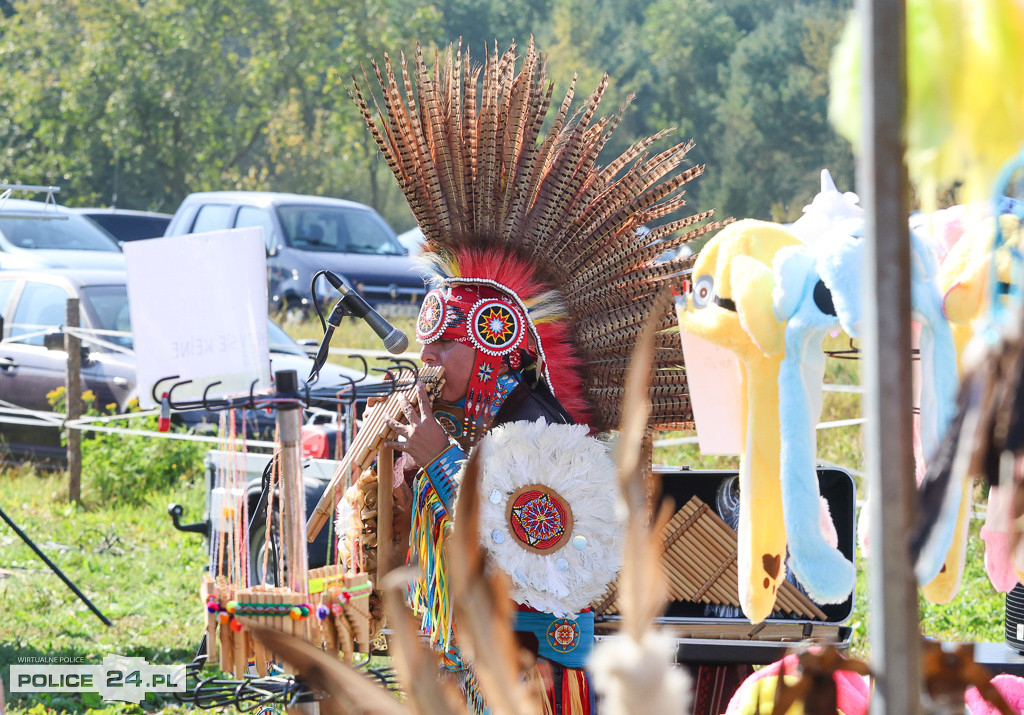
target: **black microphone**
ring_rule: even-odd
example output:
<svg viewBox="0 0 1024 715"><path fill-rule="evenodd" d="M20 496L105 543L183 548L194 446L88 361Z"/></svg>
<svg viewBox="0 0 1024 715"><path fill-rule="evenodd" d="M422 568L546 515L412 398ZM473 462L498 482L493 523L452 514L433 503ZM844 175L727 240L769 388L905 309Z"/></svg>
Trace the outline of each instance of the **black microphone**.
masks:
<svg viewBox="0 0 1024 715"><path fill-rule="evenodd" d="M385 348L389 353L400 354L407 350L409 343L408 338L404 332L394 327L372 308L368 305L361 295L344 283L341 278L329 271L324 270L324 275L334 288L342 295L341 302L352 315L365 321L382 340Z"/></svg>

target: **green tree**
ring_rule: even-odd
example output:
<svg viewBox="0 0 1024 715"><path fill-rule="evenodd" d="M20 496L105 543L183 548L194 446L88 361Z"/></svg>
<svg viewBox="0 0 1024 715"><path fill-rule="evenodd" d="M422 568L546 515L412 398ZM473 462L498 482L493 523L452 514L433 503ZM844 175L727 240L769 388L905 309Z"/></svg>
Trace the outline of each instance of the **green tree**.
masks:
<svg viewBox="0 0 1024 715"><path fill-rule="evenodd" d="M715 164L702 188L703 203L719 207L724 215L780 221L794 220L817 191L821 168L829 168L838 186L853 186L853 159L848 144L833 132L827 119L826 61L847 13L833 2L781 7L769 22L757 27L738 42L723 75L724 92L711 133Z"/></svg>
<svg viewBox="0 0 1024 715"><path fill-rule="evenodd" d="M524 47L532 35L547 24L552 6L552 0L449 0L438 7L443 13L441 40L444 44L457 42L461 38L463 46L470 49L472 56L483 56L483 47L490 47L492 52L496 41L501 50L514 41L519 47Z"/></svg>
<svg viewBox="0 0 1024 715"><path fill-rule="evenodd" d="M141 3L133 0L16 0L12 16L0 20L0 61L9 79L0 89L0 98L10 110L0 122L0 178L63 185L62 201L74 205L114 202L126 207L172 210L187 192L206 189L257 188L337 195L388 205L388 190L371 191L380 170L342 83L369 59L382 57L384 48L413 49L417 38L435 36L439 16L428 2L296 0L213 1L204 4L173 0Z"/></svg>
<svg viewBox="0 0 1024 715"><path fill-rule="evenodd" d="M716 113L725 92L723 70L743 34L735 19L719 3L712 0L657 0L648 10L643 28L644 44L650 48L651 98L645 109L647 133L674 126L680 137L694 140L695 146L688 157L696 164L707 164L707 173L689 189L690 203L700 210L714 206L701 201L703 190L711 175L729 172L729 167L717 163L713 139Z"/></svg>

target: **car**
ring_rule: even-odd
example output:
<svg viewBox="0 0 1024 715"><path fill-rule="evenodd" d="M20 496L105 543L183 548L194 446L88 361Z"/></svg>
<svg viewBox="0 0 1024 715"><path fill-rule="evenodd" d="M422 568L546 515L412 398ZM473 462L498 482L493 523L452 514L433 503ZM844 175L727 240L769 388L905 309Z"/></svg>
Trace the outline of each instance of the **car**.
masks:
<svg viewBox="0 0 1024 715"><path fill-rule="evenodd" d="M120 243L137 240L162 237L173 216L167 213L113 208L99 208L77 207L69 210L85 217L107 232Z"/></svg>
<svg viewBox="0 0 1024 715"><path fill-rule="evenodd" d="M124 256L118 243L106 232L87 219L60 205L47 201L6 198L0 193L0 269L89 268L125 269Z"/></svg>
<svg viewBox="0 0 1024 715"><path fill-rule="evenodd" d="M215 191L189 194L177 209L164 236L172 236L254 226L262 227L266 247L270 309L306 312L312 309L312 278L320 269L330 270L348 282L374 308L383 315L415 315L426 291L423 273L398 240L393 230L375 210L361 203L334 198L284 193L249 191ZM326 280L321 279L314 290L321 301L335 295Z"/></svg>
<svg viewBox="0 0 1024 715"><path fill-rule="evenodd" d="M67 356L63 349L63 335L60 331L65 322L67 298L76 296L80 302L80 327L105 331L105 342L84 345L82 367L82 389L94 392L97 406L114 405L122 413L138 391L127 295L126 271L53 269L45 271L0 271L0 316L4 317L0 345L0 405L9 404L25 410L53 411L45 395L65 383ZM2 446L15 461L38 461L60 463L65 457L57 425L2 423ZM272 371L295 369L300 379L308 377L313 363L306 350L273 321L268 321L268 339ZM245 410L244 435L272 440L275 416L265 410ZM364 378L361 372L327 362L321 370L318 385L350 385L350 380L379 381L376 377ZM203 410L175 413L175 420L204 432L215 428L219 416ZM324 438L330 443L334 432Z"/></svg>

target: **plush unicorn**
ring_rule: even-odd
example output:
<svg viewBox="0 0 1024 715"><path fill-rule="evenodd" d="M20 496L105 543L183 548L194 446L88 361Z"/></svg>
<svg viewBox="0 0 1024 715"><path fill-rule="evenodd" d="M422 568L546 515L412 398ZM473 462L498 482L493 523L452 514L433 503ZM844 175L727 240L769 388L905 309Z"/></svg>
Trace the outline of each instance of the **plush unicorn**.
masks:
<svg viewBox="0 0 1024 715"><path fill-rule="evenodd" d="M804 210L804 216L793 225L793 232L806 243L781 248L773 259L774 288L773 305L776 318L784 323L785 349L778 376L778 395L781 431L780 440L780 476L789 553L788 564L809 595L819 603L840 603L851 595L856 581L856 568L828 538L818 517L819 494L816 472L816 427L821 411L825 356L821 345L826 335L843 326L850 330L856 313L842 299L855 294L854 287L859 283L861 255L859 242L848 234L863 220L854 193L839 194L827 169L821 172L821 191ZM837 307L833 299L833 287L841 300Z"/></svg>

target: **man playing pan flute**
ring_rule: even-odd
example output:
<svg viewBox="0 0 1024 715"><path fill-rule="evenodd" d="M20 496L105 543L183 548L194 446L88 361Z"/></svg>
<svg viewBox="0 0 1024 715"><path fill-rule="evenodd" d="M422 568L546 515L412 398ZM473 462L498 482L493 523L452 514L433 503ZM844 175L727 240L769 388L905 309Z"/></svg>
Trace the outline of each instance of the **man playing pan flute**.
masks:
<svg viewBox="0 0 1024 715"><path fill-rule="evenodd" d="M593 641L593 616L588 607L614 581L620 562L620 526L615 514L617 490L606 443L592 436L616 428L626 371L635 341L659 294L684 269L680 259L656 264L657 257L714 227L692 228L711 212L670 219L684 204L679 190L704 167L680 170L690 143L678 144L650 157L645 152L658 136L642 141L603 168L595 162L619 117L596 118L606 78L570 120L571 86L547 133L541 136L552 93L542 58L530 44L518 72L516 51L488 54L483 68L474 68L461 48L440 53L429 70L419 53L412 69L402 60L398 82L389 60L375 73L382 100L368 100L371 81L353 86L352 95L402 189L425 236L425 256L437 277L421 308L416 327L424 364L444 367L445 385L433 407L421 392L420 407L405 409L408 424L391 423L400 438L387 444L415 462L411 555L424 572L411 597L446 667L461 674L469 700L478 708L471 668L464 662L453 634L444 554L463 462L471 449L482 450L480 541L495 563L510 576L519 640L538 657L533 676L545 686L552 712L592 713L594 699L584 668ZM692 427L675 315L663 310L652 392L651 427Z"/></svg>

